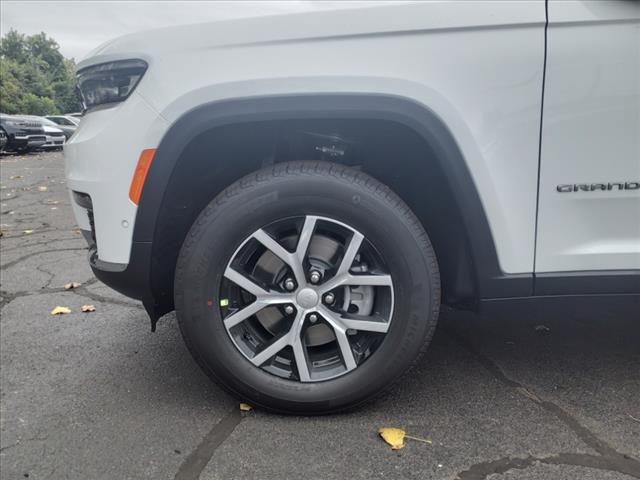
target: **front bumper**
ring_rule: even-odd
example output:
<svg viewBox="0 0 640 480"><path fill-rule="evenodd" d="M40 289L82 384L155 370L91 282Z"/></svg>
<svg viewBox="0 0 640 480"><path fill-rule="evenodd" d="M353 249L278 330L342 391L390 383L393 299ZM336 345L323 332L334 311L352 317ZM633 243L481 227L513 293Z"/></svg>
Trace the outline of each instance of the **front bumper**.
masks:
<svg viewBox="0 0 640 480"><path fill-rule="evenodd" d="M46 136L37 134L35 135L11 135L7 143L7 148L18 150L23 149L34 149L40 147L46 143Z"/></svg>
<svg viewBox="0 0 640 480"><path fill-rule="evenodd" d="M92 199L87 193L72 192L73 203L86 212L89 224L89 229L80 229L89 247L88 260L95 277L111 288L131 298L141 300L152 321L152 328L155 328L155 323L159 317L168 311L160 309L155 297L150 276L152 246L152 242L133 242L131 250L130 260L128 264L111 263L101 260L98 255Z"/></svg>
<svg viewBox="0 0 640 480"><path fill-rule="evenodd" d="M129 188L141 151L158 145L168 126L152 107L134 92L126 101L113 107L87 113L75 133L64 145L65 165L67 185L71 193L71 202L76 220L89 245L89 263L96 277L110 287L125 295L142 301L154 324L161 314L153 295L151 277L151 242L132 242L138 206L129 199Z"/></svg>
<svg viewBox="0 0 640 480"><path fill-rule="evenodd" d="M65 136L63 135L58 136L46 135L45 142L42 146L42 148L49 149L58 148L62 148L65 143Z"/></svg>
<svg viewBox="0 0 640 480"><path fill-rule="evenodd" d="M125 264L106 262L100 259L98 254L94 216L93 203L91 196L85 193L73 191L72 198L75 204L86 212L89 224L89 230L81 229L82 233L89 247L89 263L96 277L112 288L127 296L137 299L142 299L148 296L148 280L142 272L148 272L149 268L140 268L147 266L147 262L141 261L142 257L146 258L145 249L136 248L131 257L131 262Z"/></svg>
<svg viewBox="0 0 640 480"><path fill-rule="evenodd" d="M119 264L125 267L130 262L137 207L129 198L129 188L141 152L145 149L156 147L167 128L166 122L141 98L134 92L126 101L113 107L88 112L73 136L64 145L66 175L68 188L72 191L87 194L92 202L92 217L97 259L108 264ZM91 228L88 209L72 200L75 217L80 228L89 232Z"/></svg>

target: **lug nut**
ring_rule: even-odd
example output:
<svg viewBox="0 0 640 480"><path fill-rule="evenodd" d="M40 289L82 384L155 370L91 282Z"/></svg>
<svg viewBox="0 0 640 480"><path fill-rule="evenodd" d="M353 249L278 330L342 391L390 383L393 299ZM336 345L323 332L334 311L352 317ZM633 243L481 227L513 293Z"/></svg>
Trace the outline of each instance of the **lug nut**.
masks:
<svg viewBox="0 0 640 480"><path fill-rule="evenodd" d="M284 310L287 315L289 315L293 314L294 310L294 307L291 305L287 305Z"/></svg>
<svg viewBox="0 0 640 480"><path fill-rule="evenodd" d="M289 278L285 280L284 284L285 288L289 291L291 291L295 289L295 282L290 278Z"/></svg>
<svg viewBox="0 0 640 480"><path fill-rule="evenodd" d="M312 324L313 323L317 322L318 318L319 317L315 314L310 314L309 316L309 320Z"/></svg>
<svg viewBox="0 0 640 480"><path fill-rule="evenodd" d="M316 284L320 281L321 277L321 276L320 272L316 271L312 271L310 274L310 279L311 283Z"/></svg>
<svg viewBox="0 0 640 480"><path fill-rule="evenodd" d="M333 294L331 293L329 293L324 296L324 302L327 304L331 304L334 302L335 298Z"/></svg>

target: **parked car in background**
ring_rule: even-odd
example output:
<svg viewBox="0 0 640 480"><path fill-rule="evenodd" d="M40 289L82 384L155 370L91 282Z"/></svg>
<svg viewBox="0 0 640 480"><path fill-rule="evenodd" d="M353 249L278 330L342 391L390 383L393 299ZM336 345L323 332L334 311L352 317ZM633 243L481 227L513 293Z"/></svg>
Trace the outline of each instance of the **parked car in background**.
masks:
<svg viewBox="0 0 640 480"><path fill-rule="evenodd" d="M72 113L68 113L64 115L68 117L73 117L78 119L79 121L83 115L83 113L81 112L76 112Z"/></svg>
<svg viewBox="0 0 640 480"><path fill-rule="evenodd" d="M0 114L0 130L4 132L7 137L7 141L5 146L5 150L22 152L32 150L40 147L46 143L46 137L42 123L36 120L22 116Z"/></svg>
<svg viewBox="0 0 640 480"><path fill-rule="evenodd" d="M44 124L43 127L46 137L46 142L40 147L46 150L62 149L67 137L63 131L56 127Z"/></svg>
<svg viewBox="0 0 640 480"><path fill-rule="evenodd" d="M66 119L63 116L55 118L62 118L62 120L55 121L49 117L41 117L41 120L44 126L47 126L59 129L63 132L67 141L76 130L78 126L78 124ZM67 123L63 123L64 120Z"/></svg>
<svg viewBox="0 0 640 480"><path fill-rule="evenodd" d="M61 149L67 138L71 136L72 132L68 134L63 129L53 122L43 117L29 115L25 115L24 118L38 122L42 124L46 138L45 143L40 147L46 150L55 149Z"/></svg>
<svg viewBox="0 0 640 480"><path fill-rule="evenodd" d="M7 137L6 133L2 130L0 130L0 152L4 151L7 141Z"/></svg>
<svg viewBox="0 0 640 480"><path fill-rule="evenodd" d="M50 115L45 117L46 118L61 126L78 126L80 122L80 118L66 115Z"/></svg>

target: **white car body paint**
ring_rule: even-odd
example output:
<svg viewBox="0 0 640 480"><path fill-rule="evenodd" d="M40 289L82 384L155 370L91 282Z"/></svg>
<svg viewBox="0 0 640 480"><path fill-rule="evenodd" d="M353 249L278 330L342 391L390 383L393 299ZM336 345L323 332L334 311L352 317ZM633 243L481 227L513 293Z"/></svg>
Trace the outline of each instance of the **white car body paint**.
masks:
<svg viewBox="0 0 640 480"><path fill-rule="evenodd" d="M628 181L640 181L640 2L609 1L603 2L568 2L550 1L549 6L548 49L543 120L538 237L536 268L537 272L633 269L640 269L640 190L621 190L557 193L557 184L586 184Z"/></svg>
<svg viewBox="0 0 640 480"><path fill-rule="evenodd" d="M65 147L69 189L89 193L93 201L99 259L125 265L129 260L136 207L127 197L131 180L141 150L157 147L170 126L184 114L205 103L221 100L288 94L341 93L386 94L408 98L432 110L447 125L462 152L476 186L491 229L501 268L505 273L530 273L534 270L540 129L545 46L544 39L546 18L544 1L458 1L409 4L278 16L174 27L126 36L103 45L79 64L79 68L119 59L141 58L150 66L131 97L115 107L90 111ZM604 237L593 237L599 254L557 253L586 245L562 245L553 232L553 223L562 220L557 201L573 202L555 196L555 183L573 182L571 159L562 158L568 147L561 142L576 144L569 127L544 151L542 160L540 214L554 217L552 223L538 222L539 269L546 271L603 268L639 268L631 253L640 239L632 224L622 237L608 243ZM625 48L624 67L629 74L628 101L635 101L636 123L638 112L638 86L633 90L633 68L638 69L637 24L626 23L637 35L609 32L616 40L599 39L610 46L624 38L636 42L635 59L632 45ZM633 145L625 147L627 160L615 173L592 166L593 181L637 176ZM625 203L625 214L633 214L640 201L637 193L630 192L610 201L598 218L610 217L617 212L614 205ZM552 70L562 71L563 54L556 48L549 49L547 80L551 81ZM602 19L624 2L612 1L597 2L602 13L592 13ZM73 205L81 228L88 224L85 211ZM553 121L544 123L543 144L546 134L553 139ZM576 50L588 34L577 29ZM549 109L553 108L557 94L550 87ZM578 61L589 62L588 52L582 52ZM579 98L575 99L606 103L606 99ZM557 162L561 163L562 175L553 173ZM636 15L638 6L621 7ZM611 30L622 23L609 22ZM560 35L571 35L569 26Z"/></svg>
<svg viewBox="0 0 640 480"><path fill-rule="evenodd" d="M96 241L99 251L99 258L105 262L128 263L137 206L128 197L132 177L142 150L157 146L169 125L136 92L126 101L112 108L94 111L84 117L79 127L64 147L67 183L70 190L87 193L91 196L94 210ZM73 209L80 228L89 230L89 220L86 211L72 200Z"/></svg>

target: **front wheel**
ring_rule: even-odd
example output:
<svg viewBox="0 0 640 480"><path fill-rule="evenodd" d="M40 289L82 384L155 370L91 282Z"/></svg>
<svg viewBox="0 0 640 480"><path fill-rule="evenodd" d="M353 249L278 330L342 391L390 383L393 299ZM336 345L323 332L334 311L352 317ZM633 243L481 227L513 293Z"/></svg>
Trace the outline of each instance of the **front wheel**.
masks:
<svg viewBox="0 0 640 480"><path fill-rule="evenodd" d="M175 284L175 303L180 328L191 353L209 376L242 399L269 410L292 413L327 413L353 407L375 396L409 368L428 344L437 320L440 296L438 266L428 236L410 209L387 187L365 174L343 166L321 162L294 162L275 165L249 175L222 192L204 209L189 232L179 256Z"/></svg>

